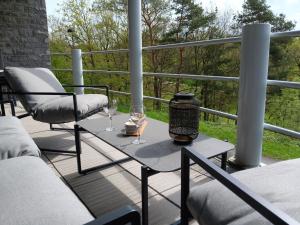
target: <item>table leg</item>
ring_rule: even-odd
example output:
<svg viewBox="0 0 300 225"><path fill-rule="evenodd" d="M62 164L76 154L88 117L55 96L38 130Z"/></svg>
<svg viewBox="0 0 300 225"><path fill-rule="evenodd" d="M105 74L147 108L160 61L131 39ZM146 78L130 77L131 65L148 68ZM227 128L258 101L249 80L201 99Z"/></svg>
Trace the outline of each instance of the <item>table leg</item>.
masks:
<svg viewBox="0 0 300 225"><path fill-rule="evenodd" d="M182 151L181 154L181 219L180 224L184 225L188 225L189 218L189 214L190 214L187 206L186 201L188 197L190 190L190 160L188 156Z"/></svg>
<svg viewBox="0 0 300 225"><path fill-rule="evenodd" d="M5 109L4 104L5 103L1 102L1 116L5 116Z"/></svg>
<svg viewBox="0 0 300 225"><path fill-rule="evenodd" d="M0 85L0 98L1 112L1 116L5 116L5 111L3 99L2 89L2 85Z"/></svg>
<svg viewBox="0 0 300 225"><path fill-rule="evenodd" d="M221 168L226 171L227 159L227 152L226 152L222 154L221 159Z"/></svg>
<svg viewBox="0 0 300 225"><path fill-rule="evenodd" d="M158 173L160 172L153 170L150 168L144 165L141 168L141 183L142 207L142 225L148 225L149 221L148 210L148 177L149 177Z"/></svg>
<svg viewBox="0 0 300 225"><path fill-rule="evenodd" d="M81 144L80 133L80 129L79 125L75 124L74 127L75 139L76 151L77 165L78 169L78 173L80 174L82 173L81 162Z"/></svg>
<svg viewBox="0 0 300 225"><path fill-rule="evenodd" d="M148 167L146 166L142 166L141 169L141 186L142 204L142 225L148 225Z"/></svg>
<svg viewBox="0 0 300 225"><path fill-rule="evenodd" d="M81 157L82 149L81 144L80 131L85 131L83 128L76 124L74 126L75 137L76 151L77 162L78 170L79 175L80 174L87 174L91 172L98 171L102 169L108 168L115 165L126 162L131 161L132 159L131 157L127 157L122 159L116 160L96 166L85 169L82 169L81 161ZM51 123L49 127L53 130L59 129L61 128L54 128Z"/></svg>
<svg viewBox="0 0 300 225"><path fill-rule="evenodd" d="M13 116L17 115L15 113L15 106L13 100L12 99L10 100L11 112L12 116Z"/></svg>

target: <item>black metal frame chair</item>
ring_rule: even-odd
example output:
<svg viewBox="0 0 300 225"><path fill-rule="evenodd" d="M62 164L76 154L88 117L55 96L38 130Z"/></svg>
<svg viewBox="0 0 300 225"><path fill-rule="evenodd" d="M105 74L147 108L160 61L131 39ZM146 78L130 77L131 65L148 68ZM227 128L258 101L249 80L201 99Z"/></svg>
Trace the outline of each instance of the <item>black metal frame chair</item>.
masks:
<svg viewBox="0 0 300 225"><path fill-rule="evenodd" d="M129 206L128 206L121 208L109 213L102 216L84 225L123 225L128 224L135 225L139 225L141 224L140 220L141 221L140 215L136 210Z"/></svg>
<svg viewBox="0 0 300 225"><path fill-rule="evenodd" d="M47 95L68 96L73 96L74 116L75 125L74 123L74 129L62 128L54 128L52 123L51 125L50 123L50 130L61 130L74 131L75 139L75 145L76 151L60 150L41 148L42 151L52 152L59 153L76 154L77 162L78 173L82 174L83 172L81 165L81 158L80 127L75 123L90 116L102 110L102 108L100 108L88 114L86 114L82 117L79 118L77 110L77 101L76 94L72 92L18 92L10 91L8 92L4 92L1 94L14 95ZM106 91L106 95L109 99L109 86L105 85L63 85L63 87L81 87L97 89L103 89L103 87ZM21 118L23 118L31 115L30 114L30 113L20 115L16 117Z"/></svg>
<svg viewBox="0 0 300 225"><path fill-rule="evenodd" d="M14 117L15 115L15 99L11 98L8 95L6 100L5 98L3 88L9 88L9 87L4 77L5 76L0 76L0 99L1 113L0 115L3 116L7 115L6 114L5 109L5 104L8 103L10 104L11 109L11 113Z"/></svg>
<svg viewBox="0 0 300 225"><path fill-rule="evenodd" d="M189 194L190 184L190 167L189 160L192 160L210 174L227 188L243 200L250 206L273 224L300 224L284 212L275 207L269 202L262 197L251 190L235 178L211 162L203 156L192 149L188 147L183 147L181 155L181 218L180 225L187 225L191 215L186 204L187 199Z"/></svg>
<svg viewBox="0 0 300 225"><path fill-rule="evenodd" d="M5 97L3 95L3 87L7 87L8 88L9 86L4 76L4 70L5 66L3 56L1 48L0 50L0 103L1 111L0 116L5 116L6 114L5 109L5 105L3 104L9 103L11 108L11 113L14 117L15 115L15 99L7 98L6 100Z"/></svg>

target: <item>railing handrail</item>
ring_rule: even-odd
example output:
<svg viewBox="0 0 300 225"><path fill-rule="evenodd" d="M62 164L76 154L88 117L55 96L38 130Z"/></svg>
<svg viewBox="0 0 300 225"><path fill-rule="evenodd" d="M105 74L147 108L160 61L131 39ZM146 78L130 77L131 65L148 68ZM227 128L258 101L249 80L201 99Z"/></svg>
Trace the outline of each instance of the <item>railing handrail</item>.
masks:
<svg viewBox="0 0 300 225"><path fill-rule="evenodd" d="M300 139L300 132L299 132L289 129L273 125L268 123L264 123L264 129L277 133L278 133L295 138ZM232 120L237 120L238 116L234 114L232 114L225 112L212 109L203 107L199 107L200 111L203 112L209 113L215 115ZM169 100L150 96L144 96L144 99L147 99L159 101L168 104L169 102ZM128 96L132 94L128 92L127 92L111 90L108 91L115 94L123 95L127 95ZM94 89L92 88L87 88L90 89Z"/></svg>
<svg viewBox="0 0 300 225"><path fill-rule="evenodd" d="M71 51L70 53L68 52L52 52L54 53L50 53L50 55L58 55L65 56L70 55L71 57Z"/></svg>
<svg viewBox="0 0 300 225"><path fill-rule="evenodd" d="M83 55L98 54L104 54L123 52L129 52L129 49L118 49L114 50L98 50L86 52L82 52Z"/></svg>
<svg viewBox="0 0 300 225"><path fill-rule="evenodd" d="M238 82L240 77L236 76L232 77L216 75L205 75L187 74L183 74L163 73L143 72L144 75L147 76L164 77L181 79L202 80L223 81L233 81ZM271 80L267 80L267 85L287 88L300 89L300 82L289 81ZM125 75L131 74L127 71L120 71L100 70L83 70L83 72L88 73L104 73L108 74ZM51 69L54 71L70 72L73 70L69 69Z"/></svg>
<svg viewBox="0 0 300 225"><path fill-rule="evenodd" d="M234 37L215 39L186 42L177 43L165 44L161 45L147 46L143 47L142 49L147 51L152 50L166 49L177 48L187 47L204 46L216 45L220 44L235 43L239 43L241 42L241 38L239 35L238 37ZM294 37L300 37L300 31L296 30L298 31L294 31L276 32L272 33L270 37L273 38ZM111 49L107 50L101 50L85 52L82 52L82 54L105 54L112 53L125 52L129 52L129 49ZM71 55L71 53L68 53L59 52L55 53L50 53L50 55Z"/></svg>
<svg viewBox="0 0 300 225"><path fill-rule="evenodd" d="M168 44L152 46L149 46L143 47L143 50L148 50L146 51L153 50L165 49L178 48L187 47L204 46L217 45L221 44L234 43L240 43L241 41L241 37L233 37L229 38L216 39L204 40L188 42L185 42Z"/></svg>
<svg viewBox="0 0 300 225"><path fill-rule="evenodd" d="M294 30L296 31L291 31L277 32L271 33L270 37L272 38L276 38L291 37L299 37L300 35L300 30Z"/></svg>

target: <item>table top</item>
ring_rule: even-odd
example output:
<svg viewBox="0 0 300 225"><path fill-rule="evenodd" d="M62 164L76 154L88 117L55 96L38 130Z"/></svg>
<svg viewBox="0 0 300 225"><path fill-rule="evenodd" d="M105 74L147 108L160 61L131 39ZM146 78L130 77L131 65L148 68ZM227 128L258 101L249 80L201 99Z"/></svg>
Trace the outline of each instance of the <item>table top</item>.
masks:
<svg viewBox="0 0 300 225"><path fill-rule="evenodd" d="M179 170L181 167L181 149L184 145L175 144L168 134L168 124L160 121L149 118L147 118L148 123L141 138L147 141L145 144L136 145L131 143L136 137L124 135L124 124L129 118L128 114L119 113L113 117L113 125L116 129L110 132L105 131L105 129L109 124L109 117L85 119L76 123L85 130L112 146L119 150L130 157L144 165L145 165L154 170L160 172L167 172ZM198 138L194 140L191 144L184 146L190 146L203 155L208 158L211 158L234 149L234 145L230 143L200 134L199 134Z"/></svg>

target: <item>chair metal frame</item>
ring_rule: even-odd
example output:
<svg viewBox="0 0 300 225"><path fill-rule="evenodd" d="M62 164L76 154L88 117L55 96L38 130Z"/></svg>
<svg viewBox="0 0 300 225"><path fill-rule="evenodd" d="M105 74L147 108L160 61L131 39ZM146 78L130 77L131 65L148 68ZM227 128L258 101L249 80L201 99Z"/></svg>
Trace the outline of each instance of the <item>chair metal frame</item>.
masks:
<svg viewBox="0 0 300 225"><path fill-rule="evenodd" d="M141 224L141 220L139 212L134 209L130 206L126 206L122 208L121 208L106 214L84 225L123 225L128 224L135 225L139 225Z"/></svg>
<svg viewBox="0 0 300 225"><path fill-rule="evenodd" d="M79 117L78 112L77 98L75 93L71 92L26 92L10 91L8 92L4 92L1 94L14 95L45 95L66 96L72 96L73 98L74 114L74 129L64 128L54 128L52 123L51 125L50 123L50 130L61 130L74 131L75 139L75 146L76 150L74 151L62 150L57 150L51 149L41 148L41 151L60 153L69 154L76 154L77 162L78 173L82 174L83 172L81 165L81 147L80 132L81 128L75 123L90 116L102 110L102 108L95 110L88 114L86 114L82 117ZM107 85L63 85L63 87L88 87L100 89L101 88L105 88L107 97L109 100L109 86ZM31 115L31 113L30 112L17 116L19 118L23 118Z"/></svg>
<svg viewBox="0 0 300 225"><path fill-rule="evenodd" d="M0 116L5 116L6 114L5 110L5 106L4 104L8 103L10 104L11 112L12 115L15 116L15 103L16 105L15 99L14 99L9 96L6 97L8 97L5 101L3 93L4 95L3 87L5 87L9 88L9 86L4 77L2 76L0 76L0 100L1 112Z"/></svg>
<svg viewBox="0 0 300 225"><path fill-rule="evenodd" d="M254 192L234 177L229 174L211 162L202 155L193 150L191 147L183 147L181 154L181 218L180 225L187 225L191 215L186 204L187 199L189 194L190 186L190 166L189 161L192 160L210 174L227 188L243 200L250 206L273 224L287 225L290 224L299 224L297 221L279 209L262 197Z"/></svg>

